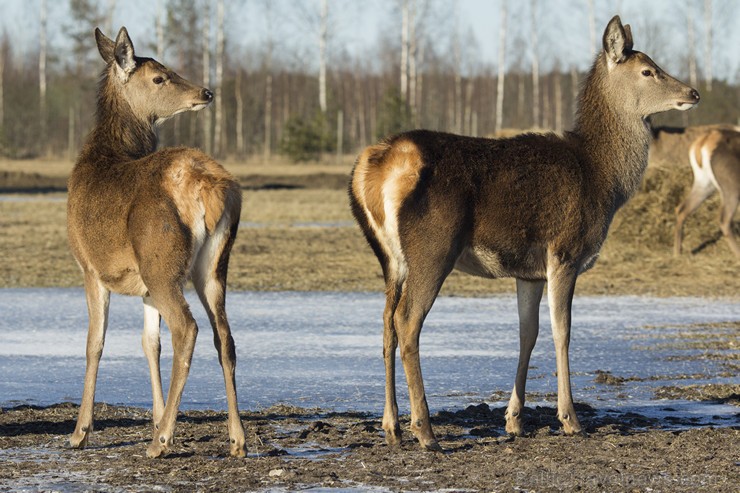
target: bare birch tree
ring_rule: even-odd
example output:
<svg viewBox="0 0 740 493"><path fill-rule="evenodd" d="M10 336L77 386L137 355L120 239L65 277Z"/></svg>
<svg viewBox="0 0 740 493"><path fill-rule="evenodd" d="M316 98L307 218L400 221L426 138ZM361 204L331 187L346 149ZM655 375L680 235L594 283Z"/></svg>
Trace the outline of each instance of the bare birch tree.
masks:
<svg viewBox="0 0 740 493"><path fill-rule="evenodd" d="M687 38L688 48L687 52L688 54L688 64L690 85L693 87L697 87L697 73L696 52L695 48L696 46L695 37L694 14L692 6L692 0L687 0L686 3Z"/></svg>
<svg viewBox="0 0 740 493"><path fill-rule="evenodd" d="M113 22L113 15L115 11L116 0L107 0L107 8L105 18L105 25L104 27L107 33L113 33L114 29Z"/></svg>
<svg viewBox="0 0 740 493"><path fill-rule="evenodd" d="M563 129L563 104L561 81L561 72L559 67L559 63L556 63L556 67L554 73L554 113L555 111L554 119L555 131L558 133L562 133Z"/></svg>
<svg viewBox="0 0 740 493"><path fill-rule="evenodd" d="M242 92L242 84L243 70L239 67L236 72L234 84L235 108L235 113L236 151L238 157L243 157L245 153L244 128L244 104Z"/></svg>
<svg viewBox="0 0 740 493"><path fill-rule="evenodd" d="M273 70L272 63L274 44L272 31L273 21L272 1L268 0L264 0L265 17L267 32L267 42L265 58L265 97L264 106L264 134L263 157L266 162L271 158L272 142L273 80Z"/></svg>
<svg viewBox="0 0 740 493"><path fill-rule="evenodd" d="M45 154L48 148L47 145L47 73L46 69L47 61L47 4L46 0L41 0L40 5L39 54L38 66L39 80L39 127L40 131L39 140L41 153Z"/></svg>
<svg viewBox="0 0 740 493"><path fill-rule="evenodd" d="M460 29L460 1L458 0L455 5L455 22L453 44L454 83L454 89L452 110L452 116L453 132L460 133L463 131L462 126L463 109L462 92L462 53Z"/></svg>
<svg viewBox="0 0 740 493"><path fill-rule="evenodd" d="M704 51L704 72L706 88L711 93L712 89L713 70L712 51L713 33L712 10L712 0L704 0L704 38L705 42Z"/></svg>
<svg viewBox="0 0 740 493"><path fill-rule="evenodd" d="M328 17L329 13L328 6L328 0L322 0L320 16L319 41L319 54L320 58L319 75L319 103L320 109L323 114L326 114L327 110L327 81L326 77L327 65L327 57L326 53L328 24Z"/></svg>
<svg viewBox="0 0 740 493"><path fill-rule="evenodd" d="M408 83L408 76L409 64L408 60L409 52L409 0L402 0L401 7L401 17L402 21L401 30L401 53L400 76L400 90L401 100L406 103L407 99Z"/></svg>
<svg viewBox="0 0 740 493"><path fill-rule="evenodd" d="M540 106L539 83L539 64L538 41L538 36L537 15L536 4L537 0L530 0L530 37L531 45L532 67L532 100L533 122L533 127L540 127Z"/></svg>
<svg viewBox="0 0 740 493"><path fill-rule="evenodd" d="M210 6L210 0L206 0L203 7L204 13L202 20L202 57L203 83L204 87L210 87L210 25L211 21ZM210 112L205 112L203 116L203 143L206 154L211 154L212 150L211 129L212 129Z"/></svg>
<svg viewBox="0 0 740 493"><path fill-rule="evenodd" d="M411 120L415 126L419 126L418 120L417 93L417 33L416 29L417 25L417 4L416 0L411 0L411 7L409 13L409 51L408 55L409 63L409 85L408 92Z"/></svg>
<svg viewBox="0 0 740 493"><path fill-rule="evenodd" d="M8 42L7 33L4 33L0 44L0 138L2 138L4 126L5 99L4 98L4 84L5 64Z"/></svg>
<svg viewBox="0 0 740 493"><path fill-rule="evenodd" d="M495 121L495 131L498 132L502 129L503 121L503 112L505 72L506 35L507 21L507 0L501 0L501 25L499 35L498 73L497 80L496 120Z"/></svg>
<svg viewBox="0 0 740 493"><path fill-rule="evenodd" d="M223 102L224 98L221 92L223 88L224 43L224 18L225 14L224 10L224 0L218 0L217 5L217 20L215 66L215 114L214 141L213 145L216 156L222 156L226 147L226 137L223 131Z"/></svg>
<svg viewBox="0 0 740 493"><path fill-rule="evenodd" d="M595 13L594 4L593 0L586 0L587 8L588 21L589 25L590 45L590 52L591 58L596 55L597 49L597 43L595 19Z"/></svg>
<svg viewBox="0 0 740 493"><path fill-rule="evenodd" d="M163 0L157 0L155 23L156 39L156 46L157 60L163 60L164 58L165 39L164 30L164 23L165 11L163 3Z"/></svg>

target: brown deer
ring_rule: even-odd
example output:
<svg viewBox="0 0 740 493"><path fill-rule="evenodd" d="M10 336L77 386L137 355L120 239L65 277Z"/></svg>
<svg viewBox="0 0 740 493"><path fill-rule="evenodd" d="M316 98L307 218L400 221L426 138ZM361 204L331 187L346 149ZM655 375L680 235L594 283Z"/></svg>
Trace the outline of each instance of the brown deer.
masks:
<svg viewBox="0 0 740 493"><path fill-rule="evenodd" d="M143 348L150 368L152 382L154 437L146 452L149 457L160 457L173 442L174 426L183 390L188 374L198 329L182 291L186 280L191 279L213 327L214 340L224 375L227 397L231 456L245 457L246 453L244 430L238 412L235 378L235 348L225 310L225 292L229 255L237 232L241 206L241 191L237 182L221 165L196 149L173 148L157 151L156 125L180 112L201 110L214 99L211 90L190 83L153 59L137 57L126 29L122 27L114 43L96 28L95 34L99 52L106 64L99 83L96 123L77 160L68 182L68 232L70 247L83 273L89 318L86 370L82 400L76 427L70 439L71 447L84 448L93 429L93 408L96 380L107 325L110 291L144 298ZM172 333L173 366L166 406L164 402L160 375L160 313Z"/></svg>
<svg viewBox="0 0 740 493"><path fill-rule="evenodd" d="M411 429L424 449L441 450L430 425L419 357L419 338L422 325L446 277L454 269L487 278L516 277L520 332L520 353L514 389L506 413L508 433L522 434L521 414L529 359L539 331L538 308L547 281L558 374L558 416L567 434L582 432L571 397L568 352L571 322L571 306L577 275L593 266L615 213L638 188L646 166L651 134L645 119L650 115L672 109L687 110L700 100L697 91L666 74L646 55L633 49L631 30L615 15L603 34L603 51L596 58L581 91L575 129L562 136L528 134L501 140L468 137L422 130L403 133L365 149L359 157L352 174L349 193L352 211L381 265L386 285L386 304L384 314L384 354L386 374L386 399L382 424L389 444L398 444L401 437L395 391L395 354L398 344L407 380L411 407Z"/></svg>
<svg viewBox="0 0 740 493"><path fill-rule="evenodd" d="M720 228L734 254L740 258L740 247L735 238L732 228L732 219L740 201L740 127L732 128L710 128L693 142L688 153L693 175L693 186L684 200L676 209L676 220L674 253L679 256L682 252L683 228L685 220L709 197L719 189L721 199L720 220Z"/></svg>

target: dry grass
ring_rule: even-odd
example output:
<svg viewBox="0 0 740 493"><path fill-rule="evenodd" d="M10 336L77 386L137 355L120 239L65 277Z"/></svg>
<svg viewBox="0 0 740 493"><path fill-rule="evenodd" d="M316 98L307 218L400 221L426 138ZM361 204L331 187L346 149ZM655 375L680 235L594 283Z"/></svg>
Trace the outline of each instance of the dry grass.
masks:
<svg viewBox="0 0 740 493"><path fill-rule="evenodd" d="M314 189L245 190L241 229L232 255L229 280L232 290L330 290L381 291L383 286L380 268L350 214L345 189ZM643 189L617 216L597 266L579 279L577 293L582 294L626 294L668 296L701 296L737 298L740 291L739 265L720 235L717 220L717 198L702 207L687 221L685 243L688 253L678 259L672 256L673 210L690 181L681 169L649 169ZM49 286L80 286L81 277L66 244L65 193L0 196L0 249L2 253L0 287ZM452 272L443 289L443 295L482 295L514 291L513 280L486 280ZM321 165L288 166L277 164L275 170L278 175L307 175L330 171L346 176L349 166ZM246 164L235 173L256 174L255 167ZM48 169L57 172L63 164L47 162ZM0 163L0 170L13 168L6 163Z"/></svg>

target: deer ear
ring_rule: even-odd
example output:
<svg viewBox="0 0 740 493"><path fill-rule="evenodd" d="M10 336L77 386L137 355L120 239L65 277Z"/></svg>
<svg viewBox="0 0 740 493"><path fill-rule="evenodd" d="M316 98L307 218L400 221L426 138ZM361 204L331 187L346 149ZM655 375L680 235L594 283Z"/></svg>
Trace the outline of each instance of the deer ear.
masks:
<svg viewBox="0 0 740 493"><path fill-rule="evenodd" d="M603 37L603 49L609 60L614 63L622 63L626 58L627 53L631 48L632 44L631 31L629 27L625 30L618 15L614 16L610 21L605 30Z"/></svg>
<svg viewBox="0 0 740 493"><path fill-rule="evenodd" d="M633 40L632 35L631 28L629 24L627 24L623 26L625 33L625 49L627 52L632 51L633 47Z"/></svg>
<svg viewBox="0 0 740 493"><path fill-rule="evenodd" d="M115 43L114 54L117 64L124 73L126 78L131 74L136 67L136 64L134 54L134 47L125 27L122 27L117 36Z"/></svg>
<svg viewBox="0 0 740 493"><path fill-rule="evenodd" d="M99 28L95 28L95 36L98 49L101 56L106 63L112 63L114 59L114 51L115 43L109 38L102 33Z"/></svg>

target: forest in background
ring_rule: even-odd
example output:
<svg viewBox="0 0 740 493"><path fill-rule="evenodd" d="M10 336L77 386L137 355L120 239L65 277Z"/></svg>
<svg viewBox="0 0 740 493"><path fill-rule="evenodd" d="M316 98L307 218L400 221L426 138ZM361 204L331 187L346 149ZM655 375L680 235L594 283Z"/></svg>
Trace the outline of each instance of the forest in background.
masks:
<svg viewBox="0 0 740 493"><path fill-rule="evenodd" d="M258 1L268 34L256 44L240 45L238 23L227 22L245 2L217 0L159 0L144 37L131 35L139 56L152 56L188 79L213 89L217 98L209 109L170 120L160 131L161 144L197 146L219 158L268 158L282 153L297 161L315 159L328 153L349 154L382 137L406 129L421 127L478 136L501 134L508 128L566 130L572 126L577 90L587 68L574 65L566 47L559 46L554 2L496 0L500 21L491 26L491 36L498 37L498 58L485 61L478 56L478 41L459 16L458 3L429 0L376 0L384 10L384 33L359 53L343 49L333 32L339 29L337 12L352 5L341 0L308 0L303 3ZM6 30L0 38L0 155L7 158L74 157L94 121L96 84L102 65L95 46L93 28L98 25L113 39L119 26L113 26L113 13L122 6L114 0L73 0L55 5L51 16L47 0L26 4L27 15L37 17L38 41L20 50ZM687 0L674 3L672 26L681 26L684 46L670 45L665 19L631 18L637 48L653 56L663 68L700 90L702 102L695 111L660 115L655 123L681 126L711 123L738 123L740 115L740 73L718 76L713 58L738 56L737 46L726 51L728 32L737 26L738 4L728 0ZM592 0L561 0L585 19L582 31L592 51L599 46L602 26L596 24L596 9L618 11L620 1L609 7ZM276 27L288 19L303 30L301 49L283 42ZM49 39L52 28L70 41L62 50Z"/></svg>

